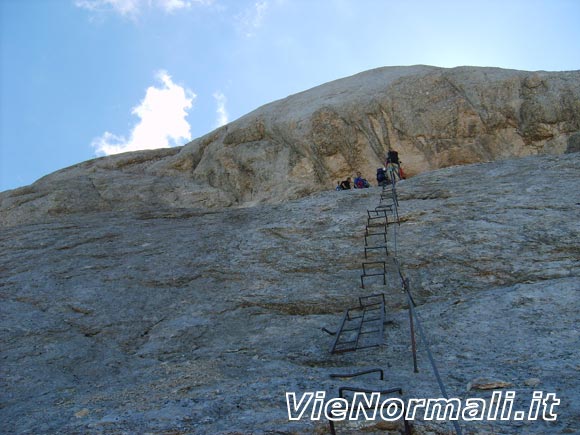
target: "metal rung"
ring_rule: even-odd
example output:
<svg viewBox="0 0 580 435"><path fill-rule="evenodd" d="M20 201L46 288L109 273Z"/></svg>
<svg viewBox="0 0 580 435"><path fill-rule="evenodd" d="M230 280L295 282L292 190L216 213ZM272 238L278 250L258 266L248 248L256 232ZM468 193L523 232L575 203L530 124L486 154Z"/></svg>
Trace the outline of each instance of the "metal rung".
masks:
<svg viewBox="0 0 580 435"><path fill-rule="evenodd" d="M382 272L378 272L380 273L369 273L362 275L366 277L372 276L376 276L383 275L386 273Z"/></svg>
<svg viewBox="0 0 580 435"><path fill-rule="evenodd" d="M343 329L343 332L347 332L354 331L359 329L359 325L358 325L355 327L347 329Z"/></svg>
<svg viewBox="0 0 580 435"><path fill-rule="evenodd" d="M355 340L345 341L344 341L339 344L343 345L351 343L355 343L357 342L356 338Z"/></svg>
<svg viewBox="0 0 580 435"><path fill-rule="evenodd" d="M365 247L369 246L368 245L368 239L369 237L373 237L382 236L383 240L386 245L387 241L387 233L385 229L385 232L381 233L375 233L369 234L365 233L364 240L365 238Z"/></svg>
<svg viewBox="0 0 580 435"><path fill-rule="evenodd" d="M367 261L366 263L362 263L363 272L366 273L367 268L365 267L367 266L376 265L374 264L379 264L383 266L383 269L386 273L386 262L382 261Z"/></svg>
<svg viewBox="0 0 580 435"><path fill-rule="evenodd" d="M379 276L377 275L361 275L361 288L365 288L364 282L364 278L371 276ZM383 285L387 286L386 282L386 278L384 275L383 280Z"/></svg>
<svg viewBox="0 0 580 435"><path fill-rule="evenodd" d="M364 247L365 253L365 259L367 251L372 250L384 249L385 250L385 254L388 255L388 249L387 245L381 245L377 246L366 246Z"/></svg>
<svg viewBox="0 0 580 435"><path fill-rule="evenodd" d="M385 301L385 297L384 293L379 293L370 295L366 296L363 296L359 297L359 306L364 307L371 305L380 304L384 305L386 303ZM365 303L364 301L371 299L377 299L375 298L379 298L379 302L372 304Z"/></svg>
<svg viewBox="0 0 580 435"><path fill-rule="evenodd" d="M334 339L330 352L335 353L344 352L381 345L383 338L385 310L384 295L376 295L359 298L359 306L347 309L344 313ZM376 315L379 310L380 316Z"/></svg>
<svg viewBox="0 0 580 435"><path fill-rule="evenodd" d="M369 331L365 331L361 332L360 336L361 335L368 334L376 333L374 332L379 332L379 329L374 329L376 330Z"/></svg>
<svg viewBox="0 0 580 435"><path fill-rule="evenodd" d="M365 236L371 236L378 235L387 234L388 229L387 224L382 224L384 225L378 225L368 226L368 224L365 228ZM380 232L376 231L370 231L373 229L378 229L376 228L381 228L384 230Z"/></svg>
<svg viewBox="0 0 580 435"><path fill-rule="evenodd" d="M382 320L381 319L381 317L376 317L378 318L368 319L367 322L370 323L376 321ZM373 310L368 310L371 311L375 311Z"/></svg>
<svg viewBox="0 0 580 435"><path fill-rule="evenodd" d="M378 262L372 262L362 263L363 273L361 276L361 286L364 290L364 278L366 277L379 276L383 275L383 285L386 285L386 273L387 275L386 266L386 262L382 261ZM382 265L382 272L370 273L367 271L367 267L365 266L372 266L374 265Z"/></svg>
<svg viewBox="0 0 580 435"><path fill-rule="evenodd" d="M367 220L367 227L372 226L387 226L389 222L387 213L387 209L377 209L373 210L367 210L368 217ZM377 220L383 221L379 223L372 223Z"/></svg>

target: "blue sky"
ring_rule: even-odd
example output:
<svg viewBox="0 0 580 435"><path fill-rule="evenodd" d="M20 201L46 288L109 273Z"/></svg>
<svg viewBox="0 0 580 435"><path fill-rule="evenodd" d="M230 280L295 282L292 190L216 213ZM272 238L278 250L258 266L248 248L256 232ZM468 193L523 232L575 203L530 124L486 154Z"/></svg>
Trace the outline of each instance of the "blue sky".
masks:
<svg viewBox="0 0 580 435"><path fill-rule="evenodd" d="M275 0L0 0L0 191L26 185L55 170L105 154L134 149L181 145L245 114L266 103L341 77L382 66L425 64L446 67L467 65L550 71L580 70L580 0Z"/></svg>

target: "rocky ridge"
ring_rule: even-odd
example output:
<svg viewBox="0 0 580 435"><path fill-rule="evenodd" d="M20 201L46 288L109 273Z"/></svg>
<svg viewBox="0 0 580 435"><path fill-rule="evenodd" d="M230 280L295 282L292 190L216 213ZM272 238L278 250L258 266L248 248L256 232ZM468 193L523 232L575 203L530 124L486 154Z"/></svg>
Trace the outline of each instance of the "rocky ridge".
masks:
<svg viewBox="0 0 580 435"><path fill-rule="evenodd" d="M413 374L407 310L396 279L387 285L361 289L359 279L367 209L378 205L379 188L341 192L327 191L284 203L218 210L195 210L169 205L152 209L61 215L56 220L6 227L0 234L0 433L122 434L268 434L327 433L326 422L288 421L284 393L324 390L334 398L340 385L353 384L373 388L403 386L406 397L440 397L423 346L419 345L419 374ZM449 168L422 174L399 184L401 220L397 254L411 285L441 374L451 397L490 397L485 385L517 391L516 408L525 406L534 390L556 393L561 400L557 421L462 423L465 434L572 434L580 428L580 329L580 274L579 261L580 153L532 157ZM357 296L385 290L388 309L383 346L334 356L328 352L332 338L321 331L323 326L334 330L344 309L356 303ZM380 383L371 377L349 382L330 378L328 374L353 371L377 366L387 370L387 382ZM452 427L417 421L415 428L417 434L447 434ZM400 428L370 425L362 433L397 433ZM363 429L342 423L339 433L360 433Z"/></svg>
<svg viewBox="0 0 580 435"><path fill-rule="evenodd" d="M442 167L537 154L558 154L580 150L580 71L562 72L534 72L468 67L446 69L426 66L380 68L331 82L268 104L182 147L130 153L92 160L53 173L28 186L0 194L0 225L35 222L72 213L143 210L169 207L199 209L252 205L264 202L275 203L334 188L336 181L360 169L371 180L391 147L399 151L407 173L413 175Z"/></svg>

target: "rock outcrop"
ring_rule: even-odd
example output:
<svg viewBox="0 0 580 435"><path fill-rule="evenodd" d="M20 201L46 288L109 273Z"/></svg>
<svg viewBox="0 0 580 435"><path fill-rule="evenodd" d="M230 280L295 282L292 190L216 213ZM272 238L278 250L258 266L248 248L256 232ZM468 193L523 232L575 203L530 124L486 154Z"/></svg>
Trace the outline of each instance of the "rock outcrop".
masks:
<svg viewBox="0 0 580 435"><path fill-rule="evenodd" d="M580 72L533 72L471 67L448 69L425 66L380 68L328 83L269 104L180 148L123 154L85 162L49 175L29 186L0 194L0 226L44 220L49 216L92 211L138 210L165 207L206 209L294 199L335 186L336 181L360 169L371 180L389 148L398 149L408 175L449 166L537 154L559 154L580 149Z"/></svg>
<svg viewBox="0 0 580 435"><path fill-rule="evenodd" d="M396 276L389 276L388 286L359 287L367 209L378 205L379 188L339 192L330 191L283 203L211 211L176 209L171 203L157 209L64 215L59 220L4 228L0 235L0 432L44 434L314 434L329 433L325 421L288 421L284 392L326 391L329 397L336 397L339 384L379 389L402 386L407 397L441 397L423 345L419 343L419 374L412 373L408 315ZM489 387L517 391L515 409L526 409L535 390L558 394L557 421L506 421L461 423L465 434L537 435L575 433L580 425L580 334L579 255L580 153L557 156L537 156L450 168L419 175L399 184L401 223L397 239L399 260L414 292L434 356L450 396L490 398ZM343 310L374 291L386 291L388 306L383 347L333 355L328 352L332 339L320 329L337 327ZM372 367L384 368L387 381L377 382L372 376L350 381L330 378L330 373L347 373ZM423 421L415 423L415 434L449 434L452 427ZM338 433L399 433L377 425L360 432L341 422ZM167 150L157 161L177 156L181 151ZM90 163L121 162L121 157ZM255 137L259 129L245 133Z"/></svg>

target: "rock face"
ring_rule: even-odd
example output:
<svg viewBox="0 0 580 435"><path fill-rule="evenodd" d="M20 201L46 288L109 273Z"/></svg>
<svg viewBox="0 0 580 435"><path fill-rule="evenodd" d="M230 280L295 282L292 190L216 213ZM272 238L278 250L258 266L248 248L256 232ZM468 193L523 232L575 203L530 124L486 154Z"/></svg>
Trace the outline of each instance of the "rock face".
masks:
<svg viewBox="0 0 580 435"><path fill-rule="evenodd" d="M131 153L92 160L54 173L29 186L0 194L0 225L39 221L62 214L93 211L138 210L165 207L201 209L287 200L334 187L336 182L358 170L372 180L388 149L398 149L408 175L449 166L537 154L558 154L580 150L580 71L551 73L467 67L446 69L424 66L380 68L328 83L269 104L180 148Z"/></svg>
<svg viewBox="0 0 580 435"><path fill-rule="evenodd" d="M397 276L389 275L387 287L368 282L366 290L359 287L367 210L379 204L379 188L340 192L330 191L283 203L209 211L178 209L171 204L153 210L119 211L65 215L56 221L7 227L0 234L0 433L68 434L314 434L329 433L325 421L288 421L284 392L326 391L333 398L341 384L380 389L403 386L406 397L440 397L423 344L419 343L419 374L413 374L407 311ZM516 391L515 409L525 409L535 389L560 397L557 421L506 421L461 423L466 434L519 434L576 433L580 423L580 276L579 255L580 153L553 156L537 156L443 169L419 175L399 184L401 221L396 253L413 290L432 351L450 396L491 398L490 386ZM334 356L328 352L332 339L321 328L335 329L345 308L356 304L359 296L385 291L388 305L383 346ZM331 373L347 373L372 367L386 369L385 383L370 376L350 381L329 378ZM449 434L451 425L416 422L416 434ZM377 424L361 432L341 422L338 433L399 433Z"/></svg>

